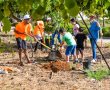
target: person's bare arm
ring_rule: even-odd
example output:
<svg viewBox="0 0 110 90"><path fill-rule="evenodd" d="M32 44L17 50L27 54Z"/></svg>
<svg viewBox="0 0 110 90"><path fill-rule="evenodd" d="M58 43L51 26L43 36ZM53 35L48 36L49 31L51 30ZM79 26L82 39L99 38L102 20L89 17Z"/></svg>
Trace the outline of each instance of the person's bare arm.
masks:
<svg viewBox="0 0 110 90"><path fill-rule="evenodd" d="M102 38L103 35L102 28L99 32L99 33Z"/></svg>
<svg viewBox="0 0 110 90"><path fill-rule="evenodd" d="M100 27L100 31L99 32L100 36L103 36L102 29L100 26L99 22L97 22L97 26Z"/></svg>
<svg viewBox="0 0 110 90"><path fill-rule="evenodd" d="M62 47L64 43L64 42L63 40L60 46Z"/></svg>

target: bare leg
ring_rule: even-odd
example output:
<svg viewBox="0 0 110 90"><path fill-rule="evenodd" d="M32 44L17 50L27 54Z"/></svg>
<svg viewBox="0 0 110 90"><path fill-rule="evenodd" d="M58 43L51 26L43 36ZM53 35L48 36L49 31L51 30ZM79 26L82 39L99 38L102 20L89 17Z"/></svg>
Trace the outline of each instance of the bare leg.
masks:
<svg viewBox="0 0 110 90"><path fill-rule="evenodd" d="M22 49L19 49L19 54L20 64L19 62L20 66L23 66L22 57Z"/></svg>
<svg viewBox="0 0 110 90"><path fill-rule="evenodd" d="M75 55L73 55L74 60L77 60L77 56Z"/></svg>
<svg viewBox="0 0 110 90"><path fill-rule="evenodd" d="M28 63L30 63L30 60L26 49L24 49L24 53Z"/></svg>
<svg viewBox="0 0 110 90"><path fill-rule="evenodd" d="M66 62L69 62L69 56L66 56Z"/></svg>
<svg viewBox="0 0 110 90"><path fill-rule="evenodd" d="M84 54L82 49L80 53L81 53L82 63L84 60Z"/></svg>
<svg viewBox="0 0 110 90"><path fill-rule="evenodd" d="M79 50L76 50L76 56L78 60L79 57Z"/></svg>

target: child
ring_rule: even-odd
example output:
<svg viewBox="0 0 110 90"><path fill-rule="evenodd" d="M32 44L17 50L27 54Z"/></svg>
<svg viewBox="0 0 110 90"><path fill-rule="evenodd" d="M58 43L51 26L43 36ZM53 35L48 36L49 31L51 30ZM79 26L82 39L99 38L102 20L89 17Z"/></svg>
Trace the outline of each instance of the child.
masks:
<svg viewBox="0 0 110 90"><path fill-rule="evenodd" d="M71 33L69 32L67 32L63 29L65 28L60 28L60 30L59 31L62 36L62 39L61 48L65 41L67 44L67 46L65 54L66 54L66 62L69 62L69 59L70 55L73 55L75 62L76 60L76 43Z"/></svg>
<svg viewBox="0 0 110 90"><path fill-rule="evenodd" d="M77 21L73 18L70 20L73 25L74 25L73 30L73 35L76 36L79 31L79 27L80 27Z"/></svg>
<svg viewBox="0 0 110 90"><path fill-rule="evenodd" d="M82 60L83 62L84 58L84 52L83 54L84 48L84 41L85 43L85 47L86 45L86 41L87 37L86 36L83 32L83 29L81 28L79 28L79 32L78 33L75 37L77 45L76 50L77 59L78 57L79 59L78 55L79 57L79 52L80 52Z"/></svg>

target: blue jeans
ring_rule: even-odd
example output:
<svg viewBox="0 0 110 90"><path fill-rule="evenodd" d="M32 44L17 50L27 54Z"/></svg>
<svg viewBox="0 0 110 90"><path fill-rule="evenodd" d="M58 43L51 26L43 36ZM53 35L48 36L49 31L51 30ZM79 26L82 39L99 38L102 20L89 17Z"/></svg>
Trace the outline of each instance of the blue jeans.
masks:
<svg viewBox="0 0 110 90"><path fill-rule="evenodd" d="M52 35L52 39L50 43L52 44L50 45L54 45L54 39L56 34L58 35L57 38L59 42L60 43L61 43L60 34L59 33L53 33Z"/></svg>
<svg viewBox="0 0 110 90"><path fill-rule="evenodd" d="M91 46L92 48L93 59L96 59L97 58L96 49L98 48L96 47L97 39L94 38L90 38ZM96 41L94 42L94 41ZM96 42L96 43L95 43Z"/></svg>

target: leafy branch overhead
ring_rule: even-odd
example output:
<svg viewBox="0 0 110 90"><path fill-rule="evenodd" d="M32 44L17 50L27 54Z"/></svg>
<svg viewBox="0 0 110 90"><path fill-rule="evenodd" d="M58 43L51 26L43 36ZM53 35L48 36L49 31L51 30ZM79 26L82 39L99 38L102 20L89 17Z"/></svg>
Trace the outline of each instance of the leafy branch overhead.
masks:
<svg viewBox="0 0 110 90"><path fill-rule="evenodd" d="M10 18L13 18L17 20L18 21L20 21L20 18L18 18L19 15L22 16L27 13L29 13L34 20L42 19L45 15L48 15L53 12L58 12L59 16L65 20L69 20L71 16L72 17L76 17L79 12L85 12L87 14L91 13L94 14L98 14L104 16L102 15L110 16L110 0L0 0L0 20L4 22L2 23L5 23L6 21L3 20L8 20ZM4 28L5 29L8 29L8 30L4 30L6 32L10 30L10 28L9 29L8 28L9 27L11 27L6 25L11 25L9 24L11 23L7 21L7 24L5 25L4 24Z"/></svg>

